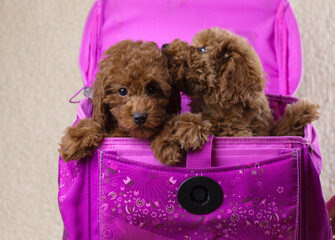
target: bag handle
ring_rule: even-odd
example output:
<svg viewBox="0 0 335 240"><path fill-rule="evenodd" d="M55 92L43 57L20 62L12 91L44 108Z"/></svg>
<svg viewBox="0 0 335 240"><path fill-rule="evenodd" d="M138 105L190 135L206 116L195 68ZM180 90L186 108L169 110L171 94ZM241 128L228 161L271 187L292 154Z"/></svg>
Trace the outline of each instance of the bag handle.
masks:
<svg viewBox="0 0 335 240"><path fill-rule="evenodd" d="M214 136L212 135L208 137L208 143L207 141L201 150L193 151L188 151L187 153L186 164L186 168L197 169L202 169L209 168L211 167L212 157L212 148Z"/></svg>

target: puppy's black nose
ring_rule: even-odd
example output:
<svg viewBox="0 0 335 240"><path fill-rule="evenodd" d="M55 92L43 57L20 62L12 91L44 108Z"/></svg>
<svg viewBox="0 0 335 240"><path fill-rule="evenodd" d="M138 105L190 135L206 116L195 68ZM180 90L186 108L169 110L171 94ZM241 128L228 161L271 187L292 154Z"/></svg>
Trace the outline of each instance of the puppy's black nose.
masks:
<svg viewBox="0 0 335 240"><path fill-rule="evenodd" d="M164 44L163 43L162 48L166 48L168 45L169 44Z"/></svg>
<svg viewBox="0 0 335 240"><path fill-rule="evenodd" d="M134 114L133 115L133 119L136 124L140 125L144 124L147 118L147 114L143 113L136 113Z"/></svg>

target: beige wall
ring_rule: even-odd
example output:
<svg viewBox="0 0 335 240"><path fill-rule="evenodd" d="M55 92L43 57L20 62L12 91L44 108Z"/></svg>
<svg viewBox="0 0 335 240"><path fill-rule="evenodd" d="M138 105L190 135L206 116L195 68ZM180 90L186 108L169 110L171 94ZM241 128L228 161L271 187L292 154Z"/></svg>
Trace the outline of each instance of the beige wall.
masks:
<svg viewBox="0 0 335 240"><path fill-rule="evenodd" d="M77 64L77 59L84 22L93 0L59 0L55 1L37 0L0 0L0 151L0 239L35 239L61 239L62 225L57 205L57 154L58 142L64 129L73 122L76 112L76 105L67 104L67 100L81 85L81 79ZM326 198L335 193L335 178L333 178L335 170L335 122L333 118L335 114L335 99L333 93L335 89L335 40L335 0L291 0L301 29L304 48L304 79L297 94L300 97L310 97L322 106L322 117L315 125L319 133L324 161L322 177L323 188Z"/></svg>

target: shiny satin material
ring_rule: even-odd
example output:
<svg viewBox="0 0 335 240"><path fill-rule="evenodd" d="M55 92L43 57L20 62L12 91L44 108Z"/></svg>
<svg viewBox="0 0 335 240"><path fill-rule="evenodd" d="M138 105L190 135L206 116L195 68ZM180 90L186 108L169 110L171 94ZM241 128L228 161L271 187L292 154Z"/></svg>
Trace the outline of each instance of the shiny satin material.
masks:
<svg viewBox="0 0 335 240"><path fill-rule="evenodd" d="M165 0L159 1L151 0L147 1L129 0L116 1L112 0L98 0L93 6L88 18L84 31L80 54L79 63L83 78L84 84L88 83L95 75L97 71L97 64L105 50L111 45L119 41L126 39L154 41L160 46L177 38L190 42L193 36L202 29L217 26L228 29L247 38L260 56L264 69L268 76L269 83L267 93L293 95L297 88L301 79L302 67L302 55L300 33L292 10L287 0L259 0L255 1L245 0L214 0L210 1L204 0L177 0L173 1Z"/></svg>
<svg viewBox="0 0 335 240"><path fill-rule="evenodd" d="M201 156L210 156L205 161L211 165L203 169L198 168L190 162L186 168L187 162L194 160L194 156L184 159L180 165L175 167L162 166L153 156L148 141L131 138L106 138L92 158L76 162L65 163L60 159L59 166L59 204L66 231L63 239L133 239L135 235L142 239L207 239L269 239L288 239L311 240L331 239L330 225L321 189L319 176L322 163L317 136L311 124L305 131L305 138L297 137L256 137L242 138L216 137L205 146ZM224 195L223 204L213 212L202 216L191 214L181 208L177 201L176 193L181 183L192 176L203 176L212 178L221 185ZM291 97L268 95L275 117L283 113L286 104L296 100ZM91 110L90 100L84 99L79 107L80 118L87 117Z"/></svg>

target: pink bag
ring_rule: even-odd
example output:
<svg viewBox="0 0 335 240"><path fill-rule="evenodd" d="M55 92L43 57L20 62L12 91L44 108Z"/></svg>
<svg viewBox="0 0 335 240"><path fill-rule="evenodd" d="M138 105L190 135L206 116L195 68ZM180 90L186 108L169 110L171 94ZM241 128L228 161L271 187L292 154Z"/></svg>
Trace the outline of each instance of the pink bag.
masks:
<svg viewBox="0 0 335 240"><path fill-rule="evenodd" d="M177 167L161 166L154 158L147 141L131 138L106 138L90 160L65 163L59 159L59 205L65 228L63 239L77 240L102 239L154 239L158 240L177 239L209 239L254 240L262 239L329 240L333 238L319 179L322 163L317 136L312 126L305 127L305 137L254 137L248 138L212 137L200 152L188 152L185 164ZM85 86L90 84L97 71L97 64L103 52L112 44L124 39L141 39L155 41L160 45L178 38L189 40L201 29L216 26L229 29L246 37L260 55L265 71L269 75L268 98L276 118L283 114L286 104L297 100L290 96L297 90L301 76L302 62L299 30L291 8L287 0L212 0L141 1L129 0L97 0L91 10L84 31L79 63ZM85 98L79 104L77 120L92 116L92 107L89 99ZM183 99L184 110L186 105L187 99Z"/></svg>

